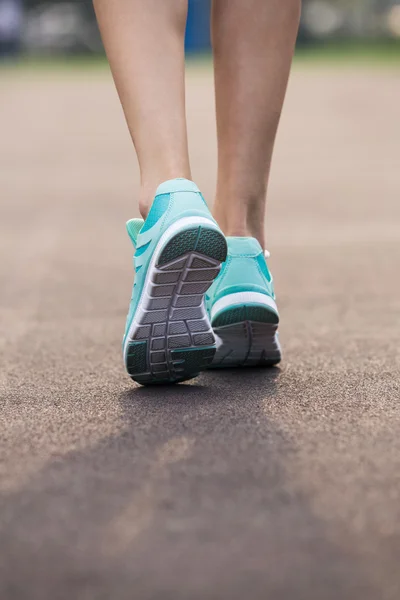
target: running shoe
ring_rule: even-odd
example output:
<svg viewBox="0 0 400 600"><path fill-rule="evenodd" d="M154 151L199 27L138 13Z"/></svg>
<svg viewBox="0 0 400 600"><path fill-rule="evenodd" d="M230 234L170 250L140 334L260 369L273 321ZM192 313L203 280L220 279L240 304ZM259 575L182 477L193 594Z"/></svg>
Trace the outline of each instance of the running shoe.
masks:
<svg viewBox="0 0 400 600"><path fill-rule="evenodd" d="M227 237L228 249L228 257L218 277L207 294L207 308L218 347L211 367L266 366L273 366L281 361L281 353L277 332L279 316L274 293L273 280L266 262L266 257L257 239L249 237Z"/></svg>
<svg viewBox="0 0 400 600"><path fill-rule="evenodd" d="M175 383L194 377L211 363L216 351L215 339L205 307L204 295L219 273L222 262L226 259L227 247L225 238L210 212L197 186L184 178L163 182L159 187L146 220L134 219L127 222L127 231L135 247L134 262L135 274L133 290L123 343L123 352L126 369L131 378L140 384Z"/></svg>

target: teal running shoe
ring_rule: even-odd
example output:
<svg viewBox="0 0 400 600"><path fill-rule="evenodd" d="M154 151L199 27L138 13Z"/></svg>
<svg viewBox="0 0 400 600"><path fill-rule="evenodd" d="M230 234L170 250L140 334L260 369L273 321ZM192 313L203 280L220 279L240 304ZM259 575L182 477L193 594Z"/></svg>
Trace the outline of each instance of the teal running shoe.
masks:
<svg viewBox="0 0 400 600"><path fill-rule="evenodd" d="M211 363L216 351L215 339L205 307L204 295L220 271L221 263L226 259L227 247L225 238L212 216L198 188L193 182L183 179L174 179L160 185L146 220L134 219L127 222L127 230L136 250L134 256L135 277L129 313L127 318L123 346L124 361L128 373L132 379L141 384L174 383L194 377Z"/></svg>
<svg viewBox="0 0 400 600"><path fill-rule="evenodd" d="M228 257L218 277L207 294L207 308L218 347L211 367L264 366L273 366L281 361L281 353L277 332L279 317L273 286L273 280L267 265L265 257L259 242L253 237L227 237L228 247Z"/></svg>

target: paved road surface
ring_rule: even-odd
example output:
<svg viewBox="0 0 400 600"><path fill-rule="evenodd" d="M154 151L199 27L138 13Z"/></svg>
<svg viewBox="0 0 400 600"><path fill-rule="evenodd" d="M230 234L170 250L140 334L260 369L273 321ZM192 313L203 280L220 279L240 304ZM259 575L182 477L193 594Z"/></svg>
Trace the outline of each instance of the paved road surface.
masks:
<svg viewBox="0 0 400 600"><path fill-rule="evenodd" d="M139 388L124 375L119 348L132 281L131 252L123 222L136 214L137 169L112 83L106 71L2 73L0 167L1 210L0 221L1 494L0 507L0 597L4 600L244 600L397 600L400 596L400 284L399 77L393 71L302 67L293 75L276 153L270 197L268 236L282 317L281 337L286 356L281 368L204 374L190 384L158 389ZM215 182L215 143L211 73L201 66L188 73L188 106L195 178L211 200Z"/></svg>

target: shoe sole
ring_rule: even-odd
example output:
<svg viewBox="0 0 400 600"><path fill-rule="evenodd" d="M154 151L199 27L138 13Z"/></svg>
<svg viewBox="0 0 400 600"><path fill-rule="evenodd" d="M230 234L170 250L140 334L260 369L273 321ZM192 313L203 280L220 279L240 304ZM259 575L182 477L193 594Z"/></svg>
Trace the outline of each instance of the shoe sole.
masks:
<svg viewBox="0 0 400 600"><path fill-rule="evenodd" d="M277 333L279 317L274 300L267 297L262 298L263 303L251 301L262 295L251 292L240 293L242 302L239 304L234 301L235 294L223 298L225 307L212 317L212 324L217 344L217 350L211 368L253 367L260 366L273 366L281 362L281 350Z"/></svg>
<svg viewBox="0 0 400 600"><path fill-rule="evenodd" d="M126 368L131 378L142 385L174 383L193 378L210 365L216 352L215 338L204 304L204 295L219 273L222 262L226 260L227 247L225 238L212 221L199 217L182 219L167 229L157 245L150 264L138 306L124 345L124 355Z"/></svg>

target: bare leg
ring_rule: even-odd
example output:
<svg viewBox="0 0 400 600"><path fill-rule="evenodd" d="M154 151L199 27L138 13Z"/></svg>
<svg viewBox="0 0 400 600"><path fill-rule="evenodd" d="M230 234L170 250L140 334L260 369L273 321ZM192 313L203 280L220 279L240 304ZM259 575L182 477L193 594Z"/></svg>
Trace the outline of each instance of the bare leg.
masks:
<svg viewBox="0 0 400 600"><path fill-rule="evenodd" d="M94 6L112 71L138 157L141 176L141 191L139 205L142 216L146 217L156 189L161 182L178 177L191 178L189 161L185 112L184 67L184 39L188 0L94 0Z"/></svg>
<svg viewBox="0 0 400 600"><path fill-rule="evenodd" d="M266 193L274 143L283 103L298 28L301 0L213 0L212 33L214 53L218 142L218 176L214 215L227 236L254 236L264 246L264 226Z"/></svg>

